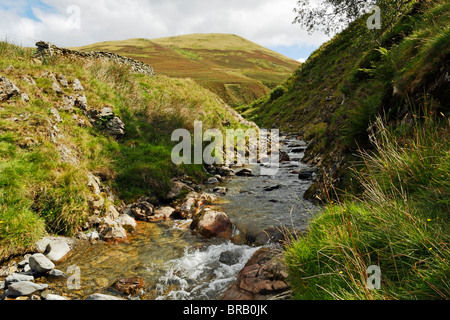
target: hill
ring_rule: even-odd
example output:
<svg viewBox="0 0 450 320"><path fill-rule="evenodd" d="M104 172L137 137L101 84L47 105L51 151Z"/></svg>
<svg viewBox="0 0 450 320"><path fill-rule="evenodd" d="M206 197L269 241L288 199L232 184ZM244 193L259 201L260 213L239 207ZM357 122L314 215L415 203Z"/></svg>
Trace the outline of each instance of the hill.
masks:
<svg viewBox="0 0 450 320"><path fill-rule="evenodd" d="M450 46L448 22L450 13L446 1L413 1L413 5L392 26L388 26L383 30L368 30L366 26L367 15L354 22L346 29L316 51L311 56L286 82L261 99L236 109L262 127L279 127L284 130L298 132L311 143L306 153L305 161L321 168L318 180L306 193L306 198L324 201L334 196L333 188L343 192L352 187L351 163L360 159L356 155L359 149L371 148L369 137L371 127L377 116L381 116L388 123L407 123L413 114L422 115L426 113L449 115L450 106L448 98L450 94L448 82Z"/></svg>
<svg viewBox="0 0 450 320"><path fill-rule="evenodd" d="M226 34L192 34L182 36L154 39L133 39L121 41L111 41L94 44L74 49L82 51L105 51L117 53L152 65L156 73L177 78L190 78L215 93L230 105L239 105L248 103L259 98L284 81L300 66L298 62L236 35Z"/></svg>

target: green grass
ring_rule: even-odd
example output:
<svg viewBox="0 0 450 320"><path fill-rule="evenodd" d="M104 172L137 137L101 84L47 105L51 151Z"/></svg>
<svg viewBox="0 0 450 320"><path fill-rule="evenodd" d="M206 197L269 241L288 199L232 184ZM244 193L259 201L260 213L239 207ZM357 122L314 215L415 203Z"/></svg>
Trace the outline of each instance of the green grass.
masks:
<svg viewBox="0 0 450 320"><path fill-rule="evenodd" d="M347 198L340 203L330 203L319 216L312 221L306 237L292 240L286 251L286 259L290 273L290 279L294 287L296 299L450 299L450 264L449 235L450 189L449 124L447 119L441 117L437 120L422 119L414 121L413 125L405 128L386 128L379 119L377 123L378 134L373 140L376 147L375 152L361 154L366 169L357 175L364 188L364 197L360 199ZM369 290L367 286L367 269L371 264L381 267L382 279L381 290Z"/></svg>

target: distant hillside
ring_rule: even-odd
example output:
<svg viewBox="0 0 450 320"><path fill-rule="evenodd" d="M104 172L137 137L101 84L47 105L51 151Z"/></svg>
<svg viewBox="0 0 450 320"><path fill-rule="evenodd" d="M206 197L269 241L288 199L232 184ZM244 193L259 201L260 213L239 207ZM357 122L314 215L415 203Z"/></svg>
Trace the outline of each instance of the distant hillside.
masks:
<svg viewBox="0 0 450 320"><path fill-rule="evenodd" d="M288 78L301 64L296 61L236 35L224 34L192 34L188 35L149 40L145 39L133 39L122 41L101 42L75 49L82 51L107 51L117 53L147 63L153 67L156 73L177 78L191 78L204 87L219 95L223 100L232 105L237 105L249 103L265 95Z"/></svg>

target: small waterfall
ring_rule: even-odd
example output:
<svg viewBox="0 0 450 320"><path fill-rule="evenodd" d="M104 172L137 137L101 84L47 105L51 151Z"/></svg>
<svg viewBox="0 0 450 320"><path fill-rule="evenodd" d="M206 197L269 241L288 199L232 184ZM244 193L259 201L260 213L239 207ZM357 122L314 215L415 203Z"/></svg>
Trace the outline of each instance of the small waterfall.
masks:
<svg viewBox="0 0 450 320"><path fill-rule="evenodd" d="M157 285L157 290L160 295L157 299L181 300L220 299L221 294L235 281L236 276L245 265L258 248L242 245L237 245L230 242L210 246L205 248L195 249L186 249L184 256L180 258L167 262L167 274L162 277Z"/></svg>

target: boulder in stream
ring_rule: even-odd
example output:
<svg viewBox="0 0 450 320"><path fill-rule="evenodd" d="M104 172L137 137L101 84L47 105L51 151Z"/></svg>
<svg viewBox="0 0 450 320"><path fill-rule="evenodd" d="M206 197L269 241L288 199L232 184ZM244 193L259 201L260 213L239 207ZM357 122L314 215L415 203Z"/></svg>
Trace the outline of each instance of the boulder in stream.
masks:
<svg viewBox="0 0 450 320"><path fill-rule="evenodd" d="M40 253L39 253L32 255L29 259L29 265L32 271L33 271L39 274L45 274L49 272L51 270L55 268L55 267L54 263L47 258L47 257Z"/></svg>
<svg viewBox="0 0 450 320"><path fill-rule="evenodd" d="M42 291L48 288L48 285L44 284L38 284L28 281L20 281L22 282L17 282L10 285L7 291L5 292L6 296L11 297L29 296L39 291Z"/></svg>
<svg viewBox="0 0 450 320"><path fill-rule="evenodd" d="M290 294L290 287L286 280L288 275L285 264L283 262L283 253L264 247L257 251L247 263L243 269L239 273L237 280L225 293L222 300L265 300L276 299L280 300L289 298Z"/></svg>
<svg viewBox="0 0 450 320"><path fill-rule="evenodd" d="M193 221L190 227L191 230L194 230L206 237L212 237L216 236L228 239L232 237L232 223L229 218L224 212L218 211L213 210L209 208L204 208L195 216Z"/></svg>

